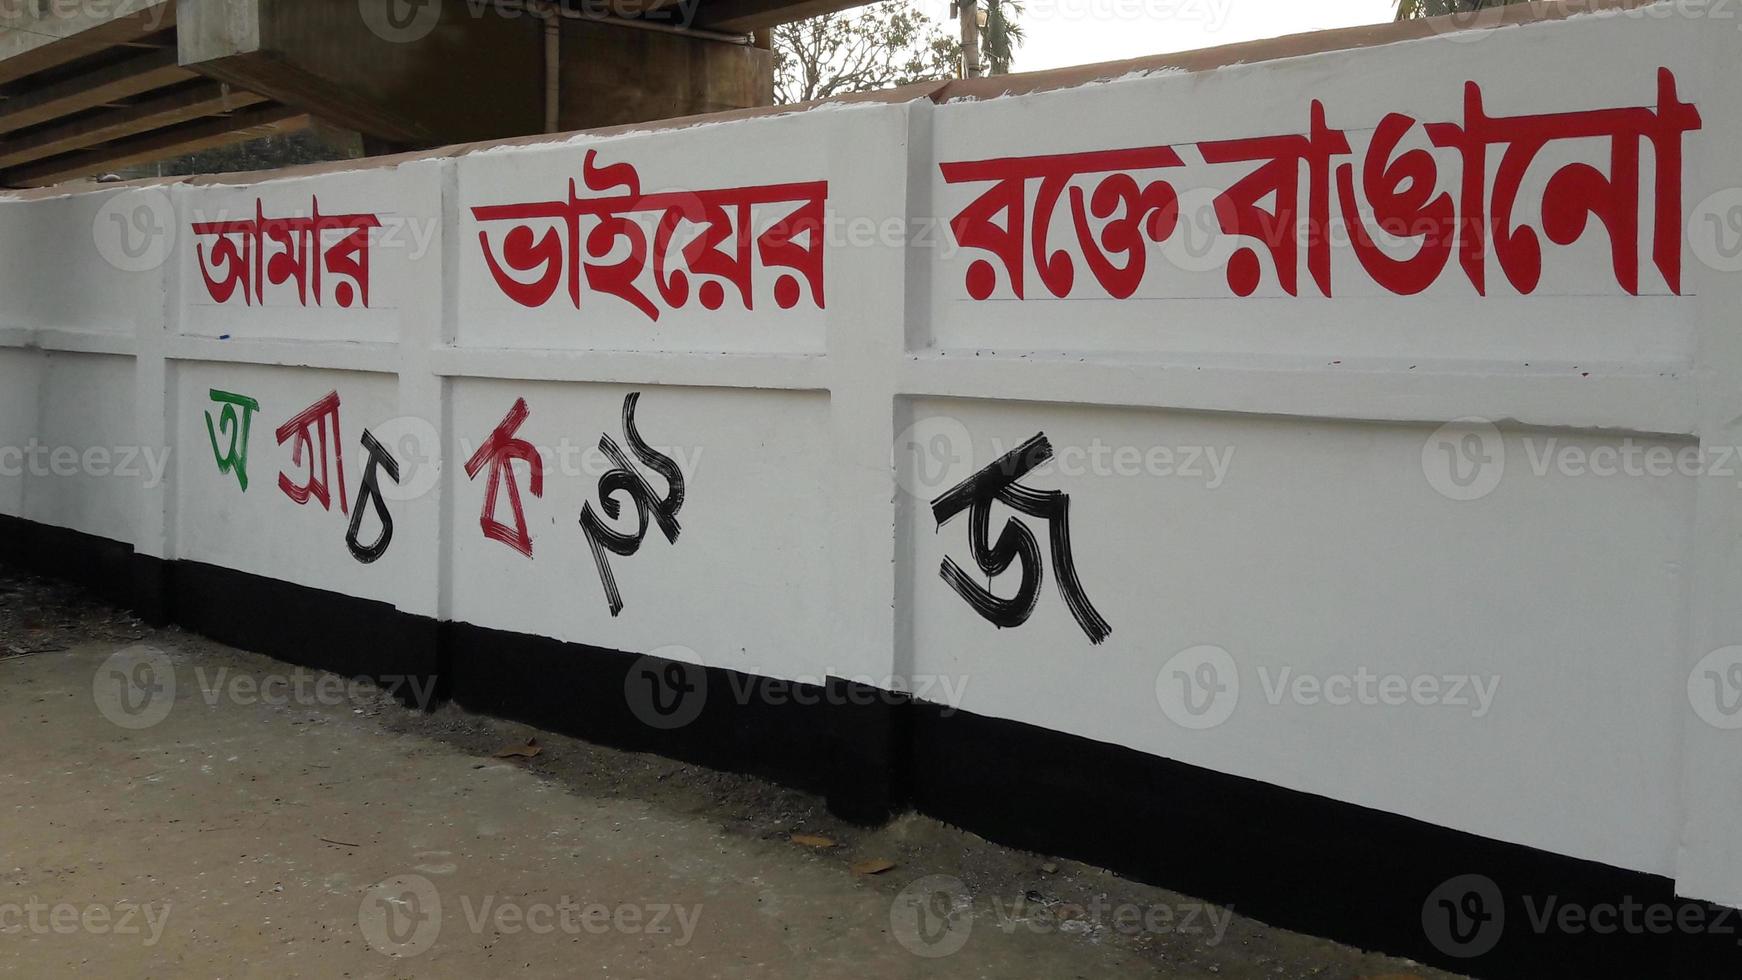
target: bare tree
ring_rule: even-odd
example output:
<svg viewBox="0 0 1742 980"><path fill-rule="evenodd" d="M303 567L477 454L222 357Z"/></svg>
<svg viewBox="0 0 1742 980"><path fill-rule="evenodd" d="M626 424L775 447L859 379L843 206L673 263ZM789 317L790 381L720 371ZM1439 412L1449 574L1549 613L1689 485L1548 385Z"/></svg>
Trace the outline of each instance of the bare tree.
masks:
<svg viewBox="0 0 1742 980"><path fill-rule="evenodd" d="M783 104L809 101L843 94L881 89L917 81L955 77L960 56L960 43L907 0L884 0L861 8L780 25L773 29L776 102Z"/></svg>

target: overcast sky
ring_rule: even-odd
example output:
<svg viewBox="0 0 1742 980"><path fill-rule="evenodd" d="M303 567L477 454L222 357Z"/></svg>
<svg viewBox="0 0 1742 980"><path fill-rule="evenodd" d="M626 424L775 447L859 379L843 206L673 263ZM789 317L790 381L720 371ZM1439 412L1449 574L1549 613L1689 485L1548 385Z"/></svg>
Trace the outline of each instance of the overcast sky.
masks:
<svg viewBox="0 0 1742 980"><path fill-rule="evenodd" d="M1383 22L1394 18L1393 0L1025 0L1026 11L1020 19L1028 38L1016 55L1013 71L1031 71L1181 51L1323 29ZM942 20L948 16L948 0L921 0L926 12Z"/></svg>

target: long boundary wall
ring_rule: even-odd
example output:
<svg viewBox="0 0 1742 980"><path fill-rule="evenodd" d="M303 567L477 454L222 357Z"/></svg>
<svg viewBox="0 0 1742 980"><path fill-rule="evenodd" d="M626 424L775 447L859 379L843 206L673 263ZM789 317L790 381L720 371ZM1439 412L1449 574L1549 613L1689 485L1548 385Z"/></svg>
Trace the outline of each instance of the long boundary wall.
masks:
<svg viewBox="0 0 1742 980"><path fill-rule="evenodd" d="M1625 967L1734 974L1726 905L1742 905L1742 560L1741 117L1726 100L1740 36L1703 10L1660 5L1582 13L1536 8L1319 36L1057 76L923 88L811 108L453 151L356 170L316 170L0 198L0 553L95 582L154 618L341 673L428 680L461 706L800 785L861 821L913 807L1015 845L1081 857L1290 926L1485 975ZM1664 908L1678 925L1583 929L1542 914L1570 904L1595 923L1606 909Z"/></svg>

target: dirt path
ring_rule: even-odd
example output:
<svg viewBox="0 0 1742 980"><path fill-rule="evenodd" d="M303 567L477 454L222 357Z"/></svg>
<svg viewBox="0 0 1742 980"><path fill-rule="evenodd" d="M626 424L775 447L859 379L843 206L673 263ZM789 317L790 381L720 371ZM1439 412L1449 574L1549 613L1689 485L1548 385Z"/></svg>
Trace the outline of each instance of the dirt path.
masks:
<svg viewBox="0 0 1742 980"><path fill-rule="evenodd" d="M147 632L70 598L26 625L23 596L44 594L0 578L0 634L31 653L0 655L0 975L31 976L340 976L855 977L1437 977L1445 974L1274 929L1167 891L1132 884L1097 869L1008 850L919 817L872 832L836 824L815 799L752 780L594 746L447 709L429 716L406 710L367 688L173 632ZM491 757L534 737L538 756L516 761Z"/></svg>

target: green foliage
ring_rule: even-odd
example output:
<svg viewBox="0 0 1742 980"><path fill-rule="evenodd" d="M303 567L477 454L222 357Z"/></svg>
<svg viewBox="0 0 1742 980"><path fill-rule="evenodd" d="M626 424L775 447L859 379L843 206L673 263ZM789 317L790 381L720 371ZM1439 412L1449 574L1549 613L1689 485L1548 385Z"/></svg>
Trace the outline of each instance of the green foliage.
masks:
<svg viewBox="0 0 1742 980"><path fill-rule="evenodd" d="M1023 29L1017 21L1024 11L1022 0L983 0L987 11L987 23L981 30L982 55L990 69L990 74L997 75L1009 73L1016 48L1026 39Z"/></svg>

